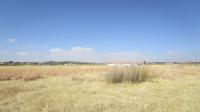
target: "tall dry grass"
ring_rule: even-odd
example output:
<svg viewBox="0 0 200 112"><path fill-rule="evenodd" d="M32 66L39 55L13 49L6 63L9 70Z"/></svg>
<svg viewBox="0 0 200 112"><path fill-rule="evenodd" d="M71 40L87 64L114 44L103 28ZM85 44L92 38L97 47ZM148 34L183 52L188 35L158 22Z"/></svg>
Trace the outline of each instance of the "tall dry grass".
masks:
<svg viewBox="0 0 200 112"><path fill-rule="evenodd" d="M155 74L161 78L170 79L179 78L184 77L190 75L200 75L200 65L189 65L179 64L175 64L173 65L148 65L149 70L153 71L154 73Z"/></svg>
<svg viewBox="0 0 200 112"><path fill-rule="evenodd" d="M110 68L110 69L106 75L105 73L105 78L107 82L112 83L130 82L135 83L146 81L148 79L152 77L152 75L150 71L145 67L144 66L141 66L137 67L114 67Z"/></svg>

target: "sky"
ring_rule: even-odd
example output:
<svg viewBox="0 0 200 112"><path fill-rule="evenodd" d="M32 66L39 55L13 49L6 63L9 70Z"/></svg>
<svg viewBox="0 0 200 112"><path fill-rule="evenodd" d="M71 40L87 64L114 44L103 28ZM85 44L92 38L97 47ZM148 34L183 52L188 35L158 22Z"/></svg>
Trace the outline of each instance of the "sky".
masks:
<svg viewBox="0 0 200 112"><path fill-rule="evenodd" d="M0 61L47 61L51 60L58 61L84 61L93 62L128 61L193 61L200 61L200 1L196 0L0 0Z"/></svg>

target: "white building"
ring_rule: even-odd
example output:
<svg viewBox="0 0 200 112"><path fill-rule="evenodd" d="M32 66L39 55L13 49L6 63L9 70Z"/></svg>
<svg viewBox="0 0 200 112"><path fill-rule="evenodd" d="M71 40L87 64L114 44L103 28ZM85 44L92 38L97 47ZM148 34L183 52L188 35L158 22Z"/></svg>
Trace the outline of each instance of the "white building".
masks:
<svg viewBox="0 0 200 112"><path fill-rule="evenodd" d="M129 66L134 66L143 65L143 63L139 62L113 62L106 64L109 66L124 66L122 67Z"/></svg>

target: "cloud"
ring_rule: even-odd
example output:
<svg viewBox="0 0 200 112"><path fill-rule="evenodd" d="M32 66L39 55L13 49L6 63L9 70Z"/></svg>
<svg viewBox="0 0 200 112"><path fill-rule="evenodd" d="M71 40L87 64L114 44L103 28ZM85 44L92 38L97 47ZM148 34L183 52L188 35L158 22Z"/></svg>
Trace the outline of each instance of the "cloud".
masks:
<svg viewBox="0 0 200 112"><path fill-rule="evenodd" d="M54 48L49 50L51 53L56 53L64 51L58 48Z"/></svg>
<svg viewBox="0 0 200 112"><path fill-rule="evenodd" d="M12 43L16 42L16 39L12 38L11 38L7 40L9 41L8 42Z"/></svg>
<svg viewBox="0 0 200 112"><path fill-rule="evenodd" d="M49 49L50 57L54 60L72 60L76 61L74 60L79 61L91 61L89 60L95 61L93 60L95 55L93 51L95 50L93 48L85 47L73 47L73 48L66 50L58 48Z"/></svg>
<svg viewBox="0 0 200 112"><path fill-rule="evenodd" d="M98 52L93 49L94 48L86 47L74 47L68 50L64 50L59 48L54 48L49 50L50 54L54 59L59 60L68 60L85 61L95 61L100 62L117 61L127 61L144 60L141 58L144 58L141 53L137 51L123 52Z"/></svg>
<svg viewBox="0 0 200 112"><path fill-rule="evenodd" d="M17 52L17 55L22 56L26 56L30 54L26 52L25 52Z"/></svg>
<svg viewBox="0 0 200 112"><path fill-rule="evenodd" d="M54 48L49 50L49 51L52 55L69 56L69 55L73 56L78 55L91 53L93 50L93 48L79 47L73 47L73 48L69 50L65 50L58 48Z"/></svg>
<svg viewBox="0 0 200 112"><path fill-rule="evenodd" d="M66 51L63 50L59 48L52 48L54 49L50 49L49 52L50 52L52 56L62 56L66 54Z"/></svg>
<svg viewBox="0 0 200 112"><path fill-rule="evenodd" d="M71 52L76 53L86 53L91 52L95 49L92 48L82 47L75 47L71 49Z"/></svg>
<svg viewBox="0 0 200 112"><path fill-rule="evenodd" d="M110 51L104 52L97 51L93 48L89 47L77 47L77 46L70 49L53 48L46 51L30 51L26 52L22 51L18 52L9 52L9 54L6 54L6 52L0 50L0 60L6 60L10 59L14 60L37 61L49 61L47 60L60 61L66 60L75 61L81 61L94 62L92 61L99 62L104 62L123 61L144 61L144 60L148 62L153 61L182 61L192 59L195 57L192 54L190 55L183 53L185 52L175 51L153 52L154 51L149 52L143 51L145 52L134 51L136 50L129 51L123 52L125 51L108 52Z"/></svg>

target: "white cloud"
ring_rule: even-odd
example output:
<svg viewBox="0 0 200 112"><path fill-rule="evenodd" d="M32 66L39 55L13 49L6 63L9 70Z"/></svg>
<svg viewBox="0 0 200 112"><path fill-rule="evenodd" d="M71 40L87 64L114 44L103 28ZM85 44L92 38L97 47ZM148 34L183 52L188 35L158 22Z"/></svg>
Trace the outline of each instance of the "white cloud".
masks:
<svg viewBox="0 0 200 112"><path fill-rule="evenodd" d="M82 47L75 47L71 49L71 52L76 53L84 53L91 52L95 49L92 48Z"/></svg>
<svg viewBox="0 0 200 112"><path fill-rule="evenodd" d="M58 48L54 48L49 50L52 54L53 53L61 52L64 51Z"/></svg>
<svg viewBox="0 0 200 112"><path fill-rule="evenodd" d="M66 54L67 53L63 50L58 48L52 48L54 49L50 49L49 52L50 52L52 56L62 56Z"/></svg>
<svg viewBox="0 0 200 112"><path fill-rule="evenodd" d="M95 61L100 62L117 61L134 61L143 60L142 54L141 53L136 51L124 52L95 52L93 48L85 47L73 47L72 49L66 50L65 50L58 48L51 49L49 50L50 54L54 59L59 60L68 60L85 61Z"/></svg>
<svg viewBox="0 0 200 112"><path fill-rule="evenodd" d="M8 39L8 41L12 43L16 42L16 39L12 38Z"/></svg>
<svg viewBox="0 0 200 112"><path fill-rule="evenodd" d="M93 48L78 47L73 47L73 48L69 50L65 50L58 48L54 48L49 50L50 53L55 56L55 55L60 56L74 56L79 55L83 54L81 55L85 54L84 55L92 52L93 50Z"/></svg>
<svg viewBox="0 0 200 112"><path fill-rule="evenodd" d="M90 60L94 61L93 59L94 55L93 48L83 47L74 47L68 50L66 50L58 48L49 49L50 57L54 60L72 60L76 61L74 60L79 61L90 61Z"/></svg>
<svg viewBox="0 0 200 112"><path fill-rule="evenodd" d="M22 56L26 56L30 54L26 52L25 52L17 52L17 55Z"/></svg>

